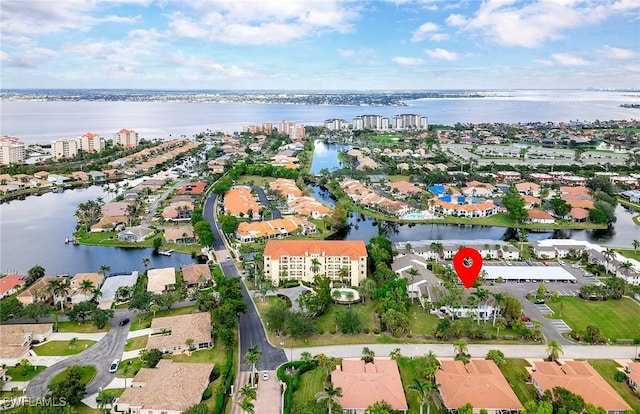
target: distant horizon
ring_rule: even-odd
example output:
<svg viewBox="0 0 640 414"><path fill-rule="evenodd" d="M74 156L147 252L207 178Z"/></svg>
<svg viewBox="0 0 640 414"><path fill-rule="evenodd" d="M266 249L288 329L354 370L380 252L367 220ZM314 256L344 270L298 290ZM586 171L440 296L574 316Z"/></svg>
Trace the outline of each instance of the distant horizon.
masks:
<svg viewBox="0 0 640 414"><path fill-rule="evenodd" d="M495 91L499 92L506 91L574 91L597 92L640 92L640 87L616 88L598 88L594 87L580 88L520 88L516 87L510 88L436 88L414 89L398 88L400 89L314 89L310 88L306 89L270 88L249 88L245 89L239 88L165 88L101 87L39 87L37 88L4 88L0 89L0 94L7 91L44 91L48 90L55 91L98 91L102 90L111 91L215 91L248 92L322 92L335 93L339 92L350 93L416 93L449 91L456 92L476 91L480 92Z"/></svg>

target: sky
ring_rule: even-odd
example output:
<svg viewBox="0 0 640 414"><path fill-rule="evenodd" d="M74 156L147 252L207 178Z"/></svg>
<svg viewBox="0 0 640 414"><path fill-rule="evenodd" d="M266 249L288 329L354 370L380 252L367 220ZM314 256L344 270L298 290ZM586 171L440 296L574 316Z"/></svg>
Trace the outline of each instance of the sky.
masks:
<svg viewBox="0 0 640 414"><path fill-rule="evenodd" d="M2 89L27 88L246 89L293 90L368 90L597 88L602 89L640 88L640 0L361 0L109 0L1 0L0 5L0 80Z"/></svg>

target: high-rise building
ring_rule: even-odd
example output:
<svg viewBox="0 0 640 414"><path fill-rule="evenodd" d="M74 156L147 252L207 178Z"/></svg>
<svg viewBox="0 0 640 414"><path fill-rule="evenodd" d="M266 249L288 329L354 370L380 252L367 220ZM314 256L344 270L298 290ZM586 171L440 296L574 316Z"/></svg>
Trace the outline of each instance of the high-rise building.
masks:
<svg viewBox="0 0 640 414"><path fill-rule="evenodd" d="M291 132L291 130L295 128L295 121L290 121L282 120L278 122L278 132L279 134L289 136Z"/></svg>
<svg viewBox="0 0 640 414"><path fill-rule="evenodd" d="M389 130L389 119L385 117L378 115L361 115L355 117L353 121L353 130L362 130L366 129L373 130Z"/></svg>
<svg viewBox="0 0 640 414"><path fill-rule="evenodd" d="M303 125L298 125L293 128L290 129L289 133L289 137L293 142L298 141L304 141L306 134L305 126Z"/></svg>
<svg viewBox="0 0 640 414"><path fill-rule="evenodd" d="M418 130L428 130L428 118L420 115L414 114L401 114L393 116L393 129L398 130L407 130L411 129Z"/></svg>
<svg viewBox="0 0 640 414"><path fill-rule="evenodd" d="M78 153L79 147L79 140L71 138L62 138L57 140L52 141L51 150L52 148L52 158L56 160L75 157Z"/></svg>
<svg viewBox="0 0 640 414"><path fill-rule="evenodd" d="M328 119L324 121L324 127L329 130L332 131L347 130L349 126L349 124L346 120L342 119L337 119L333 118L335 119Z"/></svg>
<svg viewBox="0 0 640 414"><path fill-rule="evenodd" d="M113 146L121 146L125 148L134 148L138 146L139 142L139 137L138 132L132 130L122 129L113 135Z"/></svg>
<svg viewBox="0 0 640 414"><path fill-rule="evenodd" d="M87 133L78 138L79 144L78 149L86 153L93 153L102 151L104 149L104 145L102 137L97 134L91 132L87 132Z"/></svg>
<svg viewBox="0 0 640 414"><path fill-rule="evenodd" d="M21 141L14 137L2 136L0 139L0 165L5 165L20 164L24 163L25 157L25 144Z"/></svg>

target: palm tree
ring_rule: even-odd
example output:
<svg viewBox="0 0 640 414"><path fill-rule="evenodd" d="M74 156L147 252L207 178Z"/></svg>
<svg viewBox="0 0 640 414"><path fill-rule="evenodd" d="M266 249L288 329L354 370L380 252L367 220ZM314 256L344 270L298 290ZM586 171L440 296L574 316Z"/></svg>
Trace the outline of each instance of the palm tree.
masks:
<svg viewBox="0 0 640 414"><path fill-rule="evenodd" d="M637 249L640 248L640 240L636 239L635 238L632 242L632 246L634 250L634 252L637 252Z"/></svg>
<svg viewBox="0 0 640 414"><path fill-rule="evenodd" d="M607 263L606 271L608 274L609 270L609 262L615 258L616 257L616 253L614 249L612 248L606 248L604 252L602 253Z"/></svg>
<svg viewBox="0 0 640 414"><path fill-rule="evenodd" d="M54 303L58 297L59 299L61 312L64 308L64 302L67 295L67 285L64 281L57 279L53 279L48 282L47 291L52 294Z"/></svg>
<svg viewBox="0 0 640 414"><path fill-rule="evenodd" d="M559 357L560 354L564 354L561 346L557 341L553 340L550 340L547 345L546 350L549 354L549 360L552 361L556 361Z"/></svg>
<svg viewBox="0 0 640 414"><path fill-rule="evenodd" d="M320 261L316 258L312 258L311 263L311 269L315 276L316 275L317 275L320 268Z"/></svg>
<svg viewBox="0 0 640 414"><path fill-rule="evenodd" d="M367 347L364 347L362 351L362 358L360 358L366 362L364 363L369 363L374 361L375 354L374 351Z"/></svg>
<svg viewBox="0 0 640 414"><path fill-rule="evenodd" d="M430 248L437 254L439 258L442 258L444 251L443 244L440 242L433 242L430 244Z"/></svg>
<svg viewBox="0 0 640 414"><path fill-rule="evenodd" d="M460 339L453 344L455 353L456 353L456 358L460 357L465 356L468 354L468 344L464 341Z"/></svg>
<svg viewBox="0 0 640 414"><path fill-rule="evenodd" d="M328 413L331 414L334 402L335 403L339 404L340 402L339 398L342 397L342 387L336 387L331 383L327 383L324 387L324 391L319 391L315 396L318 403L327 402Z"/></svg>
<svg viewBox="0 0 640 414"><path fill-rule="evenodd" d="M410 277L412 286L411 287L411 299L413 303L413 301L415 293L415 285L414 287L415 280L415 276L419 276L419 272L416 268L412 267L412 268L407 271L409 272L407 272Z"/></svg>
<svg viewBox="0 0 640 414"><path fill-rule="evenodd" d="M363 301L363 303L365 302L367 295L368 297L376 286L375 282L371 279L367 278L360 283L358 290Z"/></svg>
<svg viewBox="0 0 640 414"><path fill-rule="evenodd" d="M108 265L105 264L101 265L99 269L99 273L104 277L106 277L106 273L111 271L111 267Z"/></svg>
<svg viewBox="0 0 640 414"><path fill-rule="evenodd" d="M245 398L241 401L236 403L240 406L244 413L249 414L255 414L255 406L252 400L253 399Z"/></svg>
<svg viewBox="0 0 640 414"><path fill-rule="evenodd" d="M86 298L88 294L93 293L95 290L94 282L88 279L83 279L81 282L80 286L80 290Z"/></svg>
<svg viewBox="0 0 640 414"><path fill-rule="evenodd" d="M194 341L192 338L188 338L185 340L185 344L188 350L191 350L193 345Z"/></svg>
<svg viewBox="0 0 640 414"><path fill-rule="evenodd" d="M145 269L145 274L147 270L150 263L150 259L148 258L143 258L142 261L142 263Z"/></svg>
<svg viewBox="0 0 640 414"><path fill-rule="evenodd" d="M257 345L251 346L253 347L248 348L247 352L244 356L245 362L251 365L251 385L254 386L254 378L256 370L256 365L260 364L260 358L262 354Z"/></svg>
<svg viewBox="0 0 640 414"><path fill-rule="evenodd" d="M104 390L99 393L97 398L98 402L98 408L101 412L106 413L112 412L107 407L108 404L110 407L114 399L114 397L109 391L105 390Z"/></svg>
<svg viewBox="0 0 640 414"><path fill-rule="evenodd" d="M498 313L502 314L502 310L506 302L506 297L504 293L498 292L494 292L490 294L493 296L493 300L495 305L497 309L494 310L493 319L493 326L495 326Z"/></svg>
<svg viewBox="0 0 640 414"><path fill-rule="evenodd" d="M123 364L122 367L122 371L124 379L124 387L126 390L126 380L128 376L128 373L130 368L129 364Z"/></svg>
<svg viewBox="0 0 640 414"><path fill-rule="evenodd" d="M430 406L435 404L436 408L440 408L440 400L438 396L438 391L439 385L433 382L429 381L422 381L414 377L414 382L408 387L410 391L414 391L418 393L420 397L420 414L423 414L423 408L426 403L427 405L427 414L430 414Z"/></svg>
<svg viewBox="0 0 640 414"><path fill-rule="evenodd" d="M340 278L343 285L347 286L345 282L344 282L346 278L347 281L350 275L350 271L349 267L342 267L341 269L340 267L339 274Z"/></svg>
<svg viewBox="0 0 640 414"><path fill-rule="evenodd" d="M487 298L489 297L489 291L486 289L481 288L477 288L475 292L471 293L477 298L478 309L477 314L477 323L479 326L480 320L480 311L479 309L480 305L486 305Z"/></svg>
<svg viewBox="0 0 640 414"><path fill-rule="evenodd" d="M256 389L249 384L246 384L238 390L243 399L247 399L247 398L252 400L256 399L257 395Z"/></svg>

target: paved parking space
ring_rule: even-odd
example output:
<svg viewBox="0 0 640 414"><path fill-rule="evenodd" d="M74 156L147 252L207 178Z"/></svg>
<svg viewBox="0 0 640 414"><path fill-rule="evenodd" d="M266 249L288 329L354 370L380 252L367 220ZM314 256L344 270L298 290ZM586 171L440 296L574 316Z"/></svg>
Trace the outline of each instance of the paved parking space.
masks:
<svg viewBox="0 0 640 414"><path fill-rule="evenodd" d="M551 320L551 322L555 329L556 329L560 332L570 332L572 329L562 320Z"/></svg>
<svg viewBox="0 0 640 414"><path fill-rule="evenodd" d="M535 306L543 315L547 315L552 314L554 313L552 309L548 306L545 304L536 304Z"/></svg>

